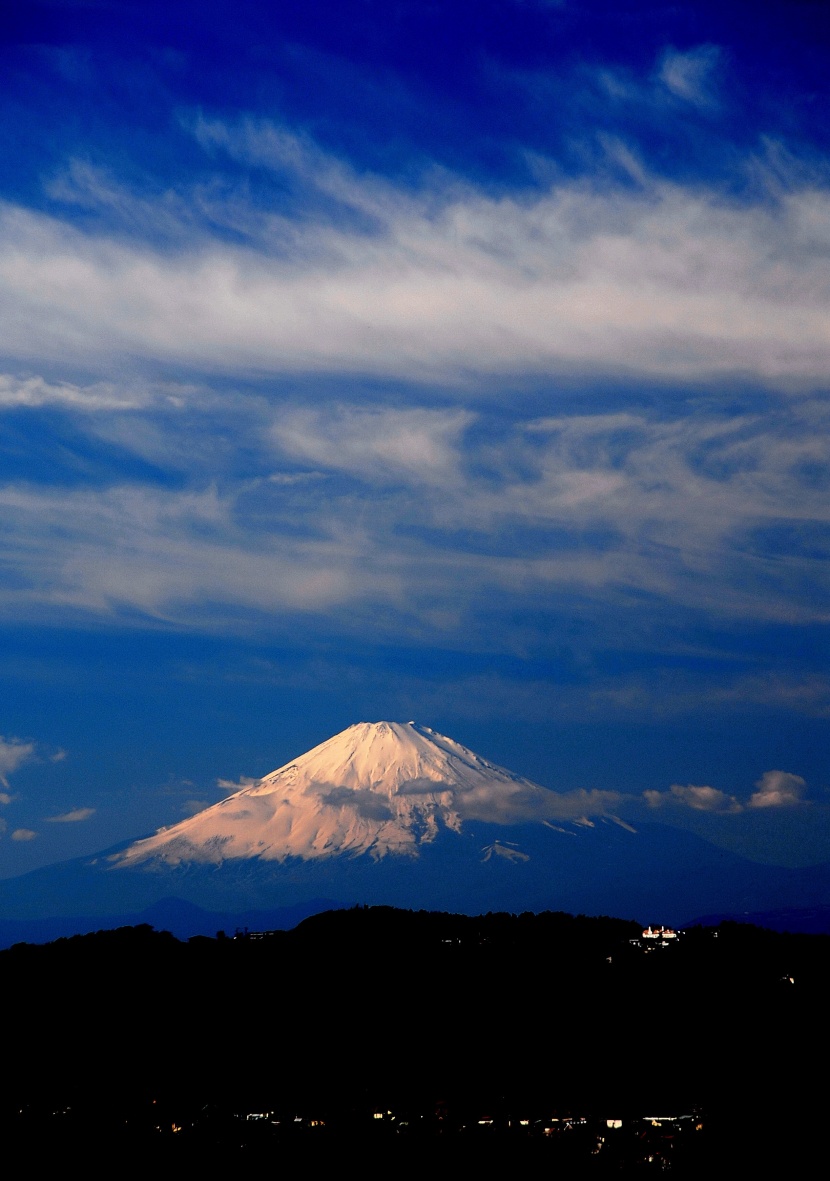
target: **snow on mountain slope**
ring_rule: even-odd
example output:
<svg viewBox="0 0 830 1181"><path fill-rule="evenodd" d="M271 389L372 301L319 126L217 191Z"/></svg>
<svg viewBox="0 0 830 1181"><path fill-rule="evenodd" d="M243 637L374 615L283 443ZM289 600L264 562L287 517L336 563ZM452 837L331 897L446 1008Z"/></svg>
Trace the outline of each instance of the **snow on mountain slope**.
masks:
<svg viewBox="0 0 830 1181"><path fill-rule="evenodd" d="M319 859L345 853L354 856L367 853L376 860L395 853L417 858L419 845L434 841L443 827L458 833L464 821L476 819L507 824L532 817L543 820L554 793L491 763L451 739L416 723L377 722L356 724L210 808L131 846L113 860L117 867L135 867L152 862L176 865L194 862L219 864L228 859L251 858L280 861L286 858Z"/></svg>

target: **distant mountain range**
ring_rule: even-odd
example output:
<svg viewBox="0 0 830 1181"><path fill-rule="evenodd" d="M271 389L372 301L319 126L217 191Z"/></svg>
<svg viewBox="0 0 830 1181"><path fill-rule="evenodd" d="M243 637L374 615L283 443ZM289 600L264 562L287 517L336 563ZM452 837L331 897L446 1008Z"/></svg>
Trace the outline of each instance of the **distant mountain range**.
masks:
<svg viewBox="0 0 830 1181"><path fill-rule="evenodd" d="M468 913L557 910L683 924L697 916L744 917L782 911L810 907L815 929L824 930L821 914L830 915L830 866L790 869L758 865L675 828L647 823L636 832L613 818L556 820L556 794L484 759L458 743L416 723L359 723L217 804L146 839L0 882L0 941L32 940L138 921L164 924L181 937L241 926L285 927L320 909L364 903Z"/></svg>
<svg viewBox="0 0 830 1181"><path fill-rule="evenodd" d="M125 927L148 925L159 931L166 931L183 940L197 936L216 937L220 931L231 937L237 933L283 930L291 930L308 917L332 909L332 901L325 899L315 899L303 904L267 910L249 910L230 914L206 910L183 899L168 897L154 903L140 911L106 915L85 915L21 919L0 919L0 949L6 949L17 943L48 943L62 938Z"/></svg>

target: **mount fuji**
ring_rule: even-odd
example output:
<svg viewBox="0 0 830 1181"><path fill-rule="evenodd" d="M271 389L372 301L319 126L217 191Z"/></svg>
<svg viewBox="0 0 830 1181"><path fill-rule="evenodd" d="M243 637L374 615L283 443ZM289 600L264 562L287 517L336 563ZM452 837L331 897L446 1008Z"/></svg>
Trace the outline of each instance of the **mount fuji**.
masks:
<svg viewBox="0 0 830 1181"><path fill-rule="evenodd" d="M344 855L354 858L366 855L374 862L389 857L418 858L426 845L434 843L443 831L461 835L465 821L491 819L509 822L535 815L545 823L553 797L550 791L491 763L455 741L416 723L382 722L356 724L232 796L182 822L134 844L113 860L117 868L195 863L220 865L231 859L250 858L281 862L293 857L312 861ZM495 855L514 860L528 860L512 843L497 840L483 852L485 860Z"/></svg>
<svg viewBox="0 0 830 1181"><path fill-rule="evenodd" d="M100 926L171 900L222 916L279 911L284 915L362 903L469 913L555 910L682 923L703 913L741 913L793 906L830 904L830 871L826 865L794 870L756 864L669 825L645 824L636 830L610 814L589 820L573 809L579 793L560 794L493 764L453 740L417 723L356 723L310 751L184 821L113 849L0 882L0 917L7 920L65 919ZM280 926L279 916L261 920Z"/></svg>

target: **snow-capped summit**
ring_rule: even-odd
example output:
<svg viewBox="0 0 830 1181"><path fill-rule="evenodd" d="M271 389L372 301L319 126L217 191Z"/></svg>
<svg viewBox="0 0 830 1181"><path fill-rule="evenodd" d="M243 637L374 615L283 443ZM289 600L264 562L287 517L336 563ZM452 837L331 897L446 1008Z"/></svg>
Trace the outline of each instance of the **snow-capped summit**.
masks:
<svg viewBox="0 0 830 1181"><path fill-rule="evenodd" d="M453 740L417 723L378 722L354 725L208 809L132 845L115 859L116 867L134 867L150 862L172 865L195 862L219 864L229 859L252 858L280 862L291 856L306 860L367 853L376 860L395 853L417 858L421 844L433 842L442 828L459 832L466 819L511 823L534 813L543 818L550 791L493 764Z"/></svg>

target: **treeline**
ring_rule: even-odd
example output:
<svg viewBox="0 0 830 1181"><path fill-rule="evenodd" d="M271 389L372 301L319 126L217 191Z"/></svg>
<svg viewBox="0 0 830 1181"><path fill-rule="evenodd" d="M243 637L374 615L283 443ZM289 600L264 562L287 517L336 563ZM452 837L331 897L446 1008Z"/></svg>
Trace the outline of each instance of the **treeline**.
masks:
<svg viewBox="0 0 830 1181"><path fill-rule="evenodd" d="M811 1063L827 1054L825 1000L830 962L830 938L819 936L789 936L735 924L686 932L674 945L647 953L631 942L642 934L638 923L561 914L464 916L361 907L314 916L289 932L180 940L144 925L71 938L40 946L20 944L0 954L0 970L7 1015L2 1089L6 1108L27 1103L123 1103L148 1099L270 1108L293 1104L333 1112L355 1105L446 1102L626 1110L699 1106L748 1119L757 1108L785 1120L814 1101L805 1080Z"/></svg>

